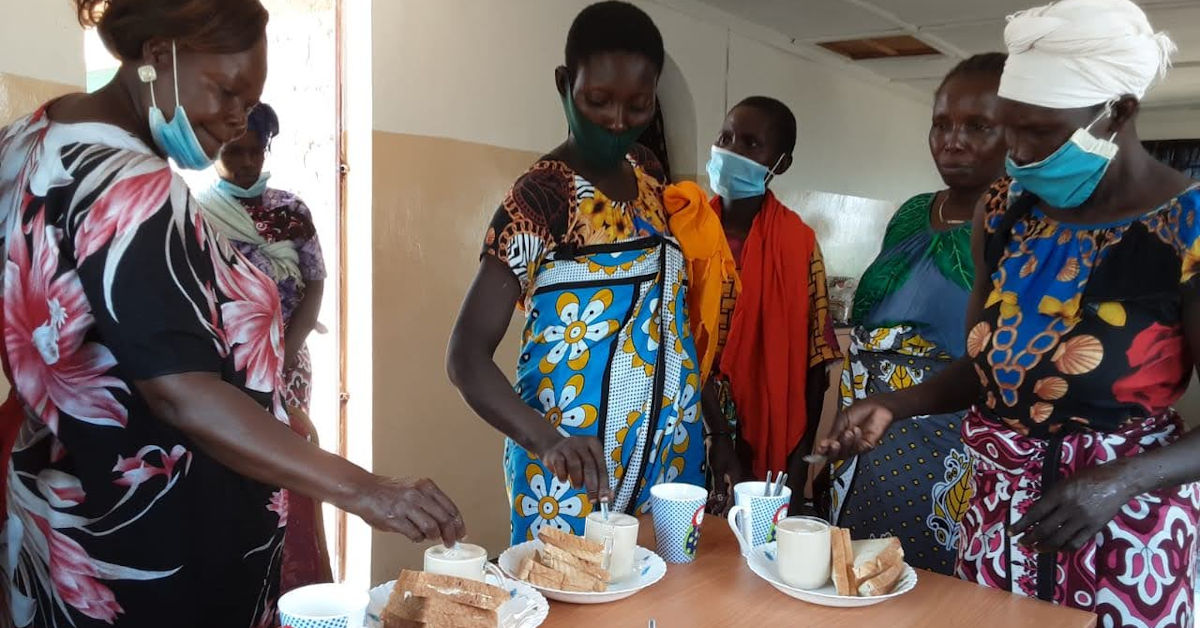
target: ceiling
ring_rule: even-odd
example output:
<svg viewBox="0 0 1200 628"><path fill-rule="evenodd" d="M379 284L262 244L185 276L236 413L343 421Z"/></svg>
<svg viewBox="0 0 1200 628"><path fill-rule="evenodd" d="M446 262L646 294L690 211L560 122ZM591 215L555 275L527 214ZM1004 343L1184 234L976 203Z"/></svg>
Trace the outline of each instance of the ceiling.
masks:
<svg viewBox="0 0 1200 628"><path fill-rule="evenodd" d="M893 83L930 95L948 70L958 61L973 54L1004 50L1003 33L1006 15L1039 4L1039 0L700 0L707 4L779 33L809 54L841 63L853 63ZM1165 82L1154 88L1144 101L1147 108L1200 108L1200 0L1133 0L1145 8L1155 28L1168 31L1179 47L1174 66ZM900 58L850 62L816 46L817 42L871 37L896 34L911 34L946 55L932 58Z"/></svg>

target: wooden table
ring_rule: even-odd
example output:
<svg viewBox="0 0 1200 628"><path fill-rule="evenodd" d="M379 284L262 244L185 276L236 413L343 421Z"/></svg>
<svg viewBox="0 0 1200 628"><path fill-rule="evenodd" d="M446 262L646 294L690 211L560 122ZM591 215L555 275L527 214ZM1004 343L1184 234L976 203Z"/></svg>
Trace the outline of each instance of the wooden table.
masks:
<svg viewBox="0 0 1200 628"><path fill-rule="evenodd" d="M779 628L791 626L811 626L817 628L967 627L972 628L1012 628L1018 626L1088 628L1096 626L1096 615L990 589L926 571L919 571L918 586L910 593L882 604L858 609L828 608L809 604L783 595L753 573L741 557L738 545L725 520L709 515L704 524L697 560L689 565L669 565L665 578L654 586L626 600L602 605L576 605L553 602L545 628L600 626L607 628L643 628L652 617L660 628L747 626L758 628ZM652 526L649 519L642 520L640 545L654 549Z"/></svg>

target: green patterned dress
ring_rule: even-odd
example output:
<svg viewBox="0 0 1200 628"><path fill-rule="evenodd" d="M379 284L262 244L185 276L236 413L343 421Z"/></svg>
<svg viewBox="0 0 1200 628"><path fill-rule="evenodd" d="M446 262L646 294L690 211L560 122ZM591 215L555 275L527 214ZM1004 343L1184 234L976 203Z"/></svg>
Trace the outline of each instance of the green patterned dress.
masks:
<svg viewBox="0 0 1200 628"><path fill-rule="evenodd" d="M974 275L970 246L971 225L938 232L931 225L931 207L935 194L921 194L904 203L888 225L881 252L863 276L855 296L852 315L854 326L841 384L842 406L875 395L911 387L927 380L965 352L965 313ZM970 467L960 438L962 413L921 417L892 427L875 450L833 466L831 521L850 529L855 538L895 535L904 543L906 559L912 566L949 574L953 572L958 523L969 501Z"/></svg>

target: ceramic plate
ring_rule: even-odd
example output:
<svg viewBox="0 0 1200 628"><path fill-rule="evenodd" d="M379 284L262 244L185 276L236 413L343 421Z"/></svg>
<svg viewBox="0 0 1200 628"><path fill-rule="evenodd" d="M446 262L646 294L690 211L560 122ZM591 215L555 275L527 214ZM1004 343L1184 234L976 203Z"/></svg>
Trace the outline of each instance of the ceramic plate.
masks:
<svg viewBox="0 0 1200 628"><path fill-rule="evenodd" d="M645 548L638 546L634 554L634 575L619 581L611 582L605 592L570 592L531 585L549 599L573 604L599 604L612 602L627 598L656 583L666 575L666 564L657 554ZM524 558L542 549L542 541L534 540L510 548L500 555L498 563L501 569L511 577L515 577Z"/></svg>
<svg viewBox="0 0 1200 628"><path fill-rule="evenodd" d="M905 571L893 592L886 595L867 597L843 596L837 594L836 589L831 581L821 588L810 590L797 589L784 584L780 578L775 560L776 552L776 543L769 543L755 548L747 559L749 566L754 573L788 596L810 603L823 606L848 608L869 606L889 600L911 591L917 585L917 573L905 563Z"/></svg>
<svg viewBox="0 0 1200 628"><path fill-rule="evenodd" d="M489 575L487 579L488 583L506 589L512 598L499 609L499 628L536 628L544 622L549 612L549 605L545 597L528 584L514 579L507 579L500 584L494 576ZM370 590L370 603L368 607L366 624L366 628L383 628L380 616L395 585L395 580Z"/></svg>

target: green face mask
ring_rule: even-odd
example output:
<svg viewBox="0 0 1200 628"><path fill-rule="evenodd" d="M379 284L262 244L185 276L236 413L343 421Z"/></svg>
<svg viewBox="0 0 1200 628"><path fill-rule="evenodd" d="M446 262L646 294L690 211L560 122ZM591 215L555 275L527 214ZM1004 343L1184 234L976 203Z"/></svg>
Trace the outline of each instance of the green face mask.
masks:
<svg viewBox="0 0 1200 628"><path fill-rule="evenodd" d="M593 166L604 168L613 167L624 159L633 145L649 125L647 124L631 128L619 134L615 134L588 119L578 111L569 88L562 99L570 131L585 160Z"/></svg>

